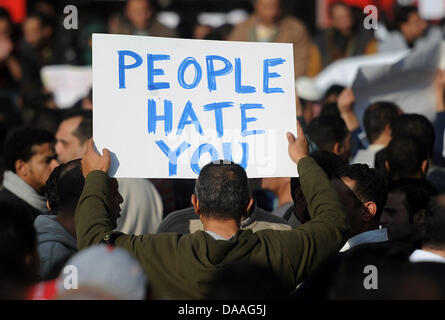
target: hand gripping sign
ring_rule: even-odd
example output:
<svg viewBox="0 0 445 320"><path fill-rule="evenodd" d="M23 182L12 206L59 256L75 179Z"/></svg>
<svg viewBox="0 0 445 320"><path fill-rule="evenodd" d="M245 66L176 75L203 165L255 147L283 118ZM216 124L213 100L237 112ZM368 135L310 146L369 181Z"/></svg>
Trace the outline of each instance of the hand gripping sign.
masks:
<svg viewBox="0 0 445 320"><path fill-rule="evenodd" d="M295 90L294 85L292 44L194 40L120 35L93 34L93 134L97 149L108 148L112 153L112 167L109 174L120 177L175 178L196 178L202 166L211 161L222 159L235 162L244 167L249 177L265 177L296 176L296 167L288 157L286 131L296 132Z"/></svg>

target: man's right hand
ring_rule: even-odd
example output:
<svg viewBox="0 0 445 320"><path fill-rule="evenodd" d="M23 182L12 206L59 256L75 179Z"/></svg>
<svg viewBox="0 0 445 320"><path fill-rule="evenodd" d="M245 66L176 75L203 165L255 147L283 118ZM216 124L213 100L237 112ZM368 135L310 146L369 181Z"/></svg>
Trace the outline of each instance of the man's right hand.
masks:
<svg viewBox="0 0 445 320"><path fill-rule="evenodd" d="M110 152L107 148L102 150L103 155L101 155L94 150L94 142L92 138L87 142L86 151L81 161L82 169L83 176L85 177L91 172L97 170L103 171L107 173L110 167L111 159Z"/></svg>
<svg viewBox="0 0 445 320"><path fill-rule="evenodd" d="M288 146L288 150L291 160L297 164L303 158L309 156L309 150L308 143L300 124L297 120L297 138L291 133L287 131L287 137L289 145Z"/></svg>

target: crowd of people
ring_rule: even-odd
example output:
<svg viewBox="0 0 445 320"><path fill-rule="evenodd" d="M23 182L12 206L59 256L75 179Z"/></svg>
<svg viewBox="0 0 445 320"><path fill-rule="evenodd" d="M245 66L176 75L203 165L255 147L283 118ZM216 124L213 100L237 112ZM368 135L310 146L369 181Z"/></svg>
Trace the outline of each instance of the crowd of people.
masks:
<svg viewBox="0 0 445 320"><path fill-rule="evenodd" d="M197 179L126 179L109 177L111 150L95 151L92 136L92 113L94 108L91 92L68 109L58 108L52 93L43 85L40 73L43 66L54 64L91 64L91 33L101 32L169 37L180 37L180 32L164 25L156 19L155 1L147 0L126 0L120 11L111 13L104 21L87 24L74 40L59 33L61 21L50 1L35 1L21 25L14 24L7 10L0 7L0 177L0 299L294 299L298 300L355 299L445 299L445 72L439 69L433 83L436 101L436 113L432 122L423 114L405 113L403 106L390 101L376 101L367 106L362 120L354 113L355 94L352 88L333 85L323 97L309 97L297 91L297 134L287 133L289 156L299 177L250 179L240 165L223 159L209 163L202 168ZM387 35L379 38L374 32L363 28L361 12L340 0L329 6L330 27L312 36L303 22L283 12L280 0L253 0L253 14L238 25L216 28L196 23L194 38L214 40L288 42L293 44L295 77L314 77L334 61L348 57L415 48L444 37L441 27L421 19L416 6L395 6L393 17L386 22Z"/></svg>

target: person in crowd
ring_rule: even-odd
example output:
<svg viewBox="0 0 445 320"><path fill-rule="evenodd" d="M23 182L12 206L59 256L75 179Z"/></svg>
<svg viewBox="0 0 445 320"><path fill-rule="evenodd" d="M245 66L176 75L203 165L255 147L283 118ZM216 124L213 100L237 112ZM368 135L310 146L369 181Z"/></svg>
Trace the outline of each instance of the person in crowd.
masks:
<svg viewBox="0 0 445 320"><path fill-rule="evenodd" d="M119 191L124 199L124 203L122 207L121 217L118 222L118 230L134 234L155 233L163 218L162 203L161 197L151 182L146 179L133 179L119 178ZM60 162L65 163L68 161L81 158L85 152L88 140L92 137L92 112L89 110L74 110L66 113L58 128L56 135L57 142L56 147L57 156Z"/></svg>
<svg viewBox="0 0 445 320"><path fill-rule="evenodd" d="M348 161L351 153L351 135L346 126L345 122L341 117L331 116L320 116L313 119L307 128L306 132L310 140L315 143L319 150L323 150L331 152L341 157L343 160Z"/></svg>
<svg viewBox="0 0 445 320"><path fill-rule="evenodd" d="M44 195L44 189L48 178L53 169L58 165L57 158L54 148L54 136L46 130L32 127L20 127L11 131L6 139L3 153L6 169L3 180L3 188L0 192L0 202L9 201L22 204L30 208L34 214L34 218L41 214L46 214L49 212L46 206L46 199Z"/></svg>
<svg viewBox="0 0 445 320"><path fill-rule="evenodd" d="M329 29L322 31L317 37L313 46L312 45L307 75L313 77L331 63L339 59L352 56L368 54L373 54L377 52L377 43L372 34L363 28L359 21L355 21L352 12L351 7L343 2L337 1L332 4L329 8L329 17L331 25Z"/></svg>
<svg viewBox="0 0 445 320"><path fill-rule="evenodd" d="M445 293L441 284L427 275L424 271L414 267L408 260L408 255L405 250L395 247L389 243L373 243L364 245L358 246L345 253L337 271L329 291L328 298L336 300L442 300L445 298Z"/></svg>
<svg viewBox="0 0 445 320"><path fill-rule="evenodd" d="M401 135L393 138L388 146L386 155L387 157L385 164L389 175L394 180L402 178L425 178L428 170L429 160L428 151L418 138L411 135Z"/></svg>
<svg viewBox="0 0 445 320"><path fill-rule="evenodd" d="M53 170L48 179L46 185L46 197L51 215L39 215L33 223L37 233L38 247L40 262L40 268L39 272L41 280L49 280L57 277L61 268L69 257L77 252L77 242L74 223L74 213L84 185L84 179L81 169L80 158L60 165Z"/></svg>
<svg viewBox="0 0 445 320"><path fill-rule="evenodd" d="M359 150L353 159L351 163L365 163L370 167L374 167L375 155L376 153L387 146L391 140L392 136L392 125L400 113L400 108L396 105L394 103L381 101L382 102L376 102L369 105L364 114L363 123L367 138L370 144L366 149Z"/></svg>
<svg viewBox="0 0 445 320"><path fill-rule="evenodd" d="M294 76L297 78L305 74L307 65L309 60L310 48L311 41L306 28L304 24L295 18L283 15L281 4L281 0L254 0L254 13L245 21L235 26L226 40L235 41L274 42L287 43L293 43L294 69Z"/></svg>
<svg viewBox="0 0 445 320"><path fill-rule="evenodd" d="M0 201L1 220L0 227L0 299L4 300L7 299L25 299L27 294L28 288L37 281L39 264L38 257L36 235L33 225L33 214L28 207L20 203L12 202L6 202Z"/></svg>
<svg viewBox="0 0 445 320"><path fill-rule="evenodd" d="M355 164L341 167L336 170L332 183L338 194L349 216L351 227L348 240L341 251L345 251L359 244L377 242L383 242L388 240L387 230L379 228L380 222L380 218L387 200L387 187L386 182L382 176L374 169L370 168L365 164Z"/></svg>
<svg viewBox="0 0 445 320"><path fill-rule="evenodd" d="M52 43L53 27L47 17L40 13L32 13L27 16L23 24L23 41L19 44L20 60L20 64L22 68L21 87L21 94L24 101L25 105L37 108L42 107L55 107L51 94L44 89L40 74L40 69L44 66L52 63L53 56Z"/></svg>
<svg viewBox="0 0 445 320"><path fill-rule="evenodd" d="M443 194L433 197L428 206L425 213L425 231L422 238L422 248L414 251L409 258L411 262L438 262L445 263L445 232L444 234L445 226L445 196Z"/></svg>
<svg viewBox="0 0 445 320"><path fill-rule="evenodd" d="M77 283L77 288L68 288L64 285L66 274L61 272L55 283L56 289L56 294L54 298L64 300L99 300L144 300L150 296L149 280L140 264L127 250L102 244L99 244L80 251L70 258L65 265L71 268L76 267L78 276Z"/></svg>
<svg viewBox="0 0 445 320"><path fill-rule="evenodd" d="M302 190L299 177L291 177L291 194L294 206L286 212L283 218L289 222L293 229L302 224L310 220L310 216L309 214L306 200ZM324 171L327 175L329 179L332 179L336 169L347 164L342 158L331 152L325 151L314 151L310 155Z"/></svg>
<svg viewBox="0 0 445 320"><path fill-rule="evenodd" d="M22 70L19 59L13 36L13 24L9 12L3 8L0 8L0 94L12 97L12 95L7 93L9 92L19 93L17 91L21 80Z"/></svg>
<svg viewBox="0 0 445 320"><path fill-rule="evenodd" d="M236 164L230 164L222 160L208 164L202 168L196 183L196 192L192 197L192 203L204 226L204 230L181 236L176 233L137 236L113 233L113 223L107 213L109 185L110 150L104 149L103 156L94 151L93 140L89 143L88 150L82 160L82 168L85 178L85 186L76 211L75 222L79 248L81 249L104 240L127 249L138 258L147 273L151 283L153 298L190 299L198 299L204 297L209 287L209 283L218 269L227 264L241 259L250 263L260 263L280 275L289 292L295 288L304 278L338 251L344 243L349 228L344 210L335 191L324 173L309 155L307 141L299 125L297 138L288 132L289 150L289 157L297 164L302 188L307 199L311 221L294 230L283 231L269 230L253 231L239 229L242 218L253 204L253 200L249 198L248 180L244 169Z"/></svg>
<svg viewBox="0 0 445 320"><path fill-rule="evenodd" d="M271 191L276 197L278 203L276 208L271 213L282 218L287 211L287 210L292 207L293 203L291 194L290 183L291 178L288 177L284 178L262 178L261 188Z"/></svg>
<svg viewBox="0 0 445 320"><path fill-rule="evenodd" d="M417 6L397 6L395 10L394 29L389 35L379 42L378 47L378 53L387 53L396 51L422 47L430 43L439 43L442 39L442 32L437 28L428 28L428 23L420 17Z"/></svg>
<svg viewBox="0 0 445 320"><path fill-rule="evenodd" d="M383 228L387 228L390 241L397 242L408 246L409 251L419 248L421 238L424 232L425 212L430 199L437 194L436 188L424 178L401 178L390 183L387 202L380 219L380 223Z"/></svg>
<svg viewBox="0 0 445 320"><path fill-rule="evenodd" d="M158 21L156 17L156 3L152 0L127 0L124 10L124 17L117 15L109 17L112 21L110 24L111 28L109 31L112 33L117 33L147 36L170 37L177 37L177 31L169 28Z"/></svg>
<svg viewBox="0 0 445 320"><path fill-rule="evenodd" d="M349 218L351 228L348 235L349 239L337 255L333 256L328 262L321 266L305 281L301 285L292 295L294 299L328 299L330 290L335 278L336 273L344 258L344 254L356 248L364 245L388 242L388 234L386 229L379 229L379 222L387 197L387 189L385 179L374 169L370 168L365 164L342 165L334 171L330 169L332 176L331 182L338 194L344 206Z"/></svg>

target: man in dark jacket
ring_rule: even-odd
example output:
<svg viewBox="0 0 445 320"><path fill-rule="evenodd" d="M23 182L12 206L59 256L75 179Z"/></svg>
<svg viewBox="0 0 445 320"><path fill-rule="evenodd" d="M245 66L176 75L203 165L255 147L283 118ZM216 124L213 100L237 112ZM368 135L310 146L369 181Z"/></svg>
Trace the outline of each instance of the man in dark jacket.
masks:
<svg viewBox="0 0 445 320"><path fill-rule="evenodd" d="M262 230L254 233L250 230L240 230L241 219L253 202L249 197L248 179L243 168L237 164L211 163L202 168L196 184L195 192L192 196L192 203L203 224L204 230L185 235L174 233L138 236L126 235L113 232L113 222L107 210L116 206L116 201L110 201L109 196L111 180L107 173L110 166L110 152L104 148L102 156L94 151L92 139L89 143L88 150L82 160L82 170L85 177L85 186L77 207L75 221L79 249L101 242L111 243L126 248L140 261L151 282L153 299L203 299L207 293L216 271L233 261L244 261L251 264L260 264L281 275L289 293L315 269L332 257L344 245L349 228L348 221L337 194L331 185L326 175L313 159L308 156L308 144L303 132L298 125L298 139L288 132L289 150L290 158L297 164L302 188L308 202L308 207L312 220L294 230L283 231L271 230Z"/></svg>

